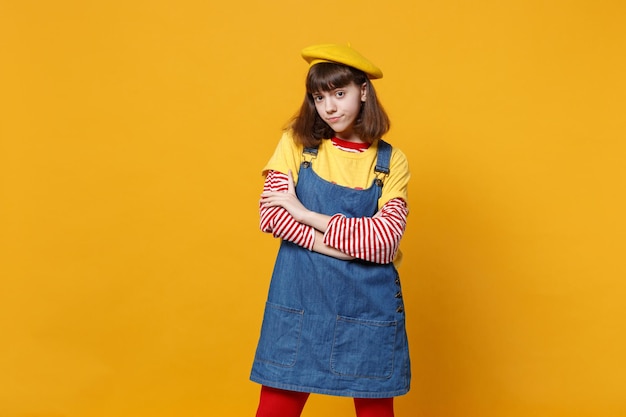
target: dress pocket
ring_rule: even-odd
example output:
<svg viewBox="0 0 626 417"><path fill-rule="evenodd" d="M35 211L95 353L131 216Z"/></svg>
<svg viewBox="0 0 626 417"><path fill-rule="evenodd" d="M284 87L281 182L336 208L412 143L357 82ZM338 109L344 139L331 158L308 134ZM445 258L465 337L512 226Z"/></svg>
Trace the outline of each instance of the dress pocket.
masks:
<svg viewBox="0 0 626 417"><path fill-rule="evenodd" d="M397 321L384 321L368 320L339 316L336 321L331 358L331 369L333 373L344 376L385 379L392 377L394 362L394 350L397 325Z"/></svg>
<svg viewBox="0 0 626 417"><path fill-rule="evenodd" d="M299 345L304 311L267 302L266 304L260 339L256 353L256 358L258 361L265 362L284 367L291 367L295 364Z"/></svg>

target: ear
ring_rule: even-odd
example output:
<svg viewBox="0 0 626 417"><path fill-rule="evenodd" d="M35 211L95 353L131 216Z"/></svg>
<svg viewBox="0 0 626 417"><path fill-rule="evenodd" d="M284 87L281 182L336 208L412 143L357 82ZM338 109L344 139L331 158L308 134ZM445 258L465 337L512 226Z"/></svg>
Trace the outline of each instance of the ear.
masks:
<svg viewBox="0 0 626 417"><path fill-rule="evenodd" d="M361 86L361 102L365 102L367 97L367 83L363 83Z"/></svg>

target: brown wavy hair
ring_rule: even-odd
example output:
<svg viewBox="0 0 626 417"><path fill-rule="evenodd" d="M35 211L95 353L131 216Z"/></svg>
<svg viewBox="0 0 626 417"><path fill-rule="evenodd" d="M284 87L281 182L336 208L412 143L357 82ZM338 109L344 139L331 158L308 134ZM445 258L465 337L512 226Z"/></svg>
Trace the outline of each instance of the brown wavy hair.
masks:
<svg viewBox="0 0 626 417"><path fill-rule="evenodd" d="M373 85L364 72L349 66L324 62L313 65L309 70L306 80L306 92L304 100L299 110L288 124L287 128L292 130L296 141L307 147L317 147L323 139L332 138L335 133L330 126L323 121L316 109L312 94L316 92L327 91L347 86L352 82L358 86L366 83L366 100L362 105L360 113L353 127L354 131L363 142L371 143L375 140L380 138L390 129L390 121L384 109L378 99Z"/></svg>

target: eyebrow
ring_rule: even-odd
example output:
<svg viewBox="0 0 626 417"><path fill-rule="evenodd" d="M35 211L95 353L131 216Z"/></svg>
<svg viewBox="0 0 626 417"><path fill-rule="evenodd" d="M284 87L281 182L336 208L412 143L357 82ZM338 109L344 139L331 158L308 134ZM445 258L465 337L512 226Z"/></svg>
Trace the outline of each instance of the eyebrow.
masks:
<svg viewBox="0 0 626 417"><path fill-rule="evenodd" d="M346 86L340 86L342 87L337 87L327 90L322 90L321 92L319 91L315 91L309 94L315 95L316 94L320 94L323 92L334 92L338 90L342 90L345 89Z"/></svg>

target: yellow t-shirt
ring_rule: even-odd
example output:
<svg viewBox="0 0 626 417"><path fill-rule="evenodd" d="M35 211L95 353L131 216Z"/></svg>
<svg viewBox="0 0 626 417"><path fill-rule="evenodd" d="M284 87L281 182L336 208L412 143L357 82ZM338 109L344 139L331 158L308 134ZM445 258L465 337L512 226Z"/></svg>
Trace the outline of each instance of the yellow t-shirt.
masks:
<svg viewBox="0 0 626 417"><path fill-rule="evenodd" d="M385 176L374 171L376 165L378 140L374 142L366 151L358 153L348 152L335 147L330 140L322 140L317 155L312 161L312 166L315 173L323 179L345 187L366 189L370 187L377 176L383 176L384 183L382 195L378 202L379 209L387 202L394 198L401 198L408 204L407 190L410 174L406 156L398 149L394 147L391 155L389 175ZM264 175L269 169L286 174L291 169L296 184L300 165L304 158L302 145L295 142L290 131L286 131L283 135L274 153L263 170ZM311 156L306 155L306 159L310 160Z"/></svg>

